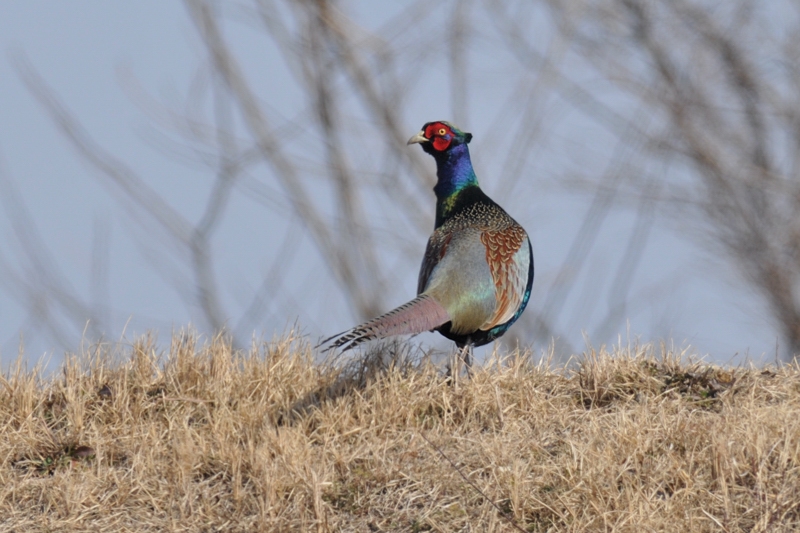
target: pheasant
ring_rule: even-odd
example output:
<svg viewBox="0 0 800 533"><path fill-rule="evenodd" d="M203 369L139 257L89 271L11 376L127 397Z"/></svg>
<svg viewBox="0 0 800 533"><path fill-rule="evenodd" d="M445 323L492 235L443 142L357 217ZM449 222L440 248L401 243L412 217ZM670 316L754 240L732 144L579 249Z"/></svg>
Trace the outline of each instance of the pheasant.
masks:
<svg viewBox="0 0 800 533"><path fill-rule="evenodd" d="M420 144L423 150L434 157L437 164L437 183L434 188L437 200L434 232L429 239L419 273L417 297L381 316L325 340L322 344L333 341L326 350L339 347L346 351L366 341L404 334L414 334L434 330L455 342L466 365L470 368L472 347L484 345L503 335L522 313L529 301L534 273L532 247L524 229L480 189L470 158L468 146L473 134L463 132L447 121L428 122L407 144Z"/></svg>

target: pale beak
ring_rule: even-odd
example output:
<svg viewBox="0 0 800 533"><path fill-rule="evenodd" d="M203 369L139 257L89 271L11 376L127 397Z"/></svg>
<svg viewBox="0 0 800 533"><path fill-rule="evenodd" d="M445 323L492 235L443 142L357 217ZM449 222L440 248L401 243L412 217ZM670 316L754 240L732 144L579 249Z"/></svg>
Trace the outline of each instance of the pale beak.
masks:
<svg viewBox="0 0 800 533"><path fill-rule="evenodd" d="M413 136L408 140L407 145L409 145L417 143L423 143L429 141L429 139L425 137L424 132L425 131L420 131L420 132Z"/></svg>

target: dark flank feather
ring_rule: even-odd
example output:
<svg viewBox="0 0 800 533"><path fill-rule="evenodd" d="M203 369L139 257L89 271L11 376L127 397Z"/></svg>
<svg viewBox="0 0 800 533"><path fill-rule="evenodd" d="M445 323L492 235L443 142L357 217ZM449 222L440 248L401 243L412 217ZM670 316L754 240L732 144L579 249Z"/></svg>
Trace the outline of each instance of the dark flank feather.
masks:
<svg viewBox="0 0 800 533"><path fill-rule="evenodd" d="M462 348L483 345L503 335L522 313L529 299L534 273L532 250L528 236L522 227L480 189L471 162L467 145L473 136L442 120L425 124L420 132L409 140L409 144L419 143L436 160L438 181L434 189L437 199L435 229L428 242L419 273L417 298L377 318L323 341L332 343L327 349L338 347L347 350L367 341L402 334L414 334L435 329Z"/></svg>

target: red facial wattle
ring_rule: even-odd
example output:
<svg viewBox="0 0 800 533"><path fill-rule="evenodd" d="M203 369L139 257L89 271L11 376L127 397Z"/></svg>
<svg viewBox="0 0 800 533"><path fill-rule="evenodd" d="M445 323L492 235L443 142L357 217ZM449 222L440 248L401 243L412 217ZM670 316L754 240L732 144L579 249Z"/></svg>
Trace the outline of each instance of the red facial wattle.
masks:
<svg viewBox="0 0 800 533"><path fill-rule="evenodd" d="M449 127L445 124L439 123L433 123L428 125L425 131L425 137L430 140L437 151L443 151L449 147L453 138L453 133Z"/></svg>

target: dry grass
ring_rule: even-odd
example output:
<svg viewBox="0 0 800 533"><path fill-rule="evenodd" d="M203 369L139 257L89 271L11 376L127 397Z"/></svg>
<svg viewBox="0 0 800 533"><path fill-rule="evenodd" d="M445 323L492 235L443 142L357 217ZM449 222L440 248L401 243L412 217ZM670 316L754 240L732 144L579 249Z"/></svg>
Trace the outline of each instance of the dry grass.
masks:
<svg viewBox="0 0 800 533"><path fill-rule="evenodd" d="M169 352L159 356L146 340L115 357L101 351L71 358L60 375L44 380L34 371L11 369L0 382L0 531L510 531L514 529L422 436L441 448L478 487L526 531L787 531L800 529L800 371L795 365L774 369L724 369L688 362L662 348L648 346L585 354L572 370L555 369L518 354L492 362L454 389L431 365L403 363L378 373L374 361L340 370L315 363L307 344L289 338L236 354L220 340L198 347L192 338L176 338Z"/></svg>

